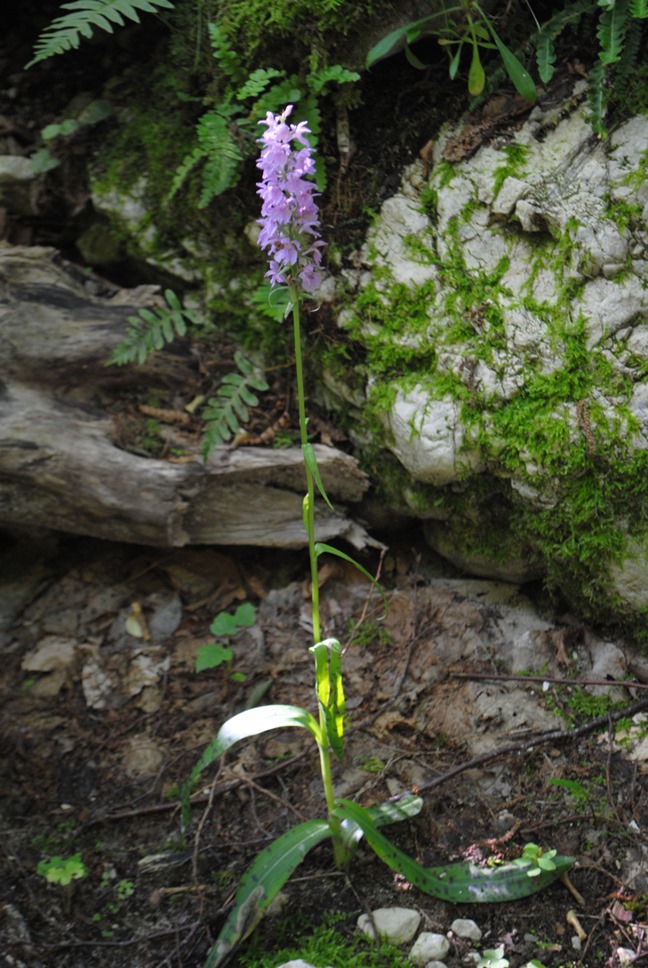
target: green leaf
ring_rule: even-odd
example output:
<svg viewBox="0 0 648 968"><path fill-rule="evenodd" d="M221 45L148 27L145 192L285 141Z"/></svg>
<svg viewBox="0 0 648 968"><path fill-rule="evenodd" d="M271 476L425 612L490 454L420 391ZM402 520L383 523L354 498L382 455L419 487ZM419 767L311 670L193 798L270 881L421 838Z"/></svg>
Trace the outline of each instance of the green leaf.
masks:
<svg viewBox="0 0 648 968"><path fill-rule="evenodd" d="M556 55L553 40L550 35L542 34L539 39L536 50L536 59L539 77L544 84L548 84L552 77L555 71L555 67Z"/></svg>
<svg viewBox="0 0 648 968"><path fill-rule="evenodd" d="M421 34L423 25L434 19L435 15L431 15L398 28L388 34L370 49L366 57L365 66L369 68L378 61L389 55L393 49L401 40L405 40L410 43L416 40Z"/></svg>
<svg viewBox="0 0 648 968"><path fill-rule="evenodd" d="M469 863L461 863L435 868L425 868L407 855L381 834L365 809L350 801L340 800L334 814L342 819L350 819L360 827L368 843L380 859L407 879L412 884L432 896L454 903L487 903L511 901L531 895L551 883L574 864L574 858L558 856L554 858L556 869L551 871L542 871L538 877L530 878L526 872L535 865L530 862L524 865L508 864L493 868L481 868Z"/></svg>
<svg viewBox="0 0 648 968"><path fill-rule="evenodd" d="M473 39L471 64L469 72L468 85L470 94L474 96L481 94L484 88L485 82L485 73L480 58L479 47Z"/></svg>
<svg viewBox="0 0 648 968"><path fill-rule="evenodd" d="M58 167L62 162L51 154L48 148L44 147L35 152L30 159L32 170L35 174L43 174Z"/></svg>
<svg viewBox="0 0 648 968"><path fill-rule="evenodd" d="M239 605L234 614L226 612L222 612L217 615L210 627L211 633L217 636L232 636L237 634L244 628L254 626L256 619L256 608L250 603L246 603Z"/></svg>
<svg viewBox="0 0 648 968"><path fill-rule="evenodd" d="M236 948L256 927L270 903L309 851L331 835L331 828L326 820L308 820L294 827L281 836L260 853L242 878L234 900L233 906L205 963L203 968L219 968L232 954Z"/></svg>
<svg viewBox="0 0 648 968"><path fill-rule="evenodd" d="M335 510L334 509L327 495L322 482L315 452L312 444L307 443L302 446L303 459L314 480L319 492L331 510Z"/></svg>
<svg viewBox="0 0 648 968"><path fill-rule="evenodd" d="M226 721L204 751L179 793L182 812L183 825L188 826L190 819L190 809L189 800L193 786L203 770L216 760L233 745L243 739L258 735L264 732L285 727L298 727L307 729L319 744L324 741L318 723L309 712L300 707L278 704L253 708L237 714Z"/></svg>
<svg viewBox="0 0 648 968"><path fill-rule="evenodd" d="M405 55L407 60L415 69L420 70L427 70L430 66L430 65L423 63L412 51L408 43L405 47Z"/></svg>
<svg viewBox="0 0 648 968"><path fill-rule="evenodd" d="M507 73L519 94L528 101L535 102L537 95L536 87L532 77L524 68L518 59L503 43L490 22L484 17L493 40L496 45Z"/></svg>
<svg viewBox="0 0 648 968"><path fill-rule="evenodd" d="M341 664L341 644L336 638L329 638L316 644L308 649L315 657L317 697L324 714L329 745L338 758L342 759L345 705Z"/></svg>
<svg viewBox="0 0 648 968"><path fill-rule="evenodd" d="M26 65L28 68L44 59L79 47L82 37L91 38L96 27L112 34L114 29L113 24L122 26L127 18L139 23L139 12L156 12L157 8L173 9L174 4L168 0L73 0L60 6L71 12L57 18L41 33L34 47L35 57Z"/></svg>
<svg viewBox="0 0 648 968"><path fill-rule="evenodd" d="M420 796L413 794L406 794L397 800L375 805L365 808L370 818L376 827L388 825L410 819L418 814L422 808L424 802ZM342 820L341 830L346 846L350 848L361 840L363 832L360 826L349 818Z"/></svg>
<svg viewBox="0 0 648 968"><path fill-rule="evenodd" d="M219 643L210 643L200 647L198 650L195 665L195 671L198 672L217 667L223 663L231 661L233 655L232 650Z"/></svg>
<svg viewBox="0 0 648 968"><path fill-rule="evenodd" d="M346 553L334 547L322 542L316 542L314 548L316 555L318 556L324 553L331 554L344 560L351 564L369 580L379 592L381 596L386 609L388 608L388 604L386 596L380 584L365 568Z"/></svg>
<svg viewBox="0 0 648 968"><path fill-rule="evenodd" d="M455 79L458 72L460 62L461 52L463 47L463 43L459 43L457 50L450 61L449 70L449 75L451 80Z"/></svg>

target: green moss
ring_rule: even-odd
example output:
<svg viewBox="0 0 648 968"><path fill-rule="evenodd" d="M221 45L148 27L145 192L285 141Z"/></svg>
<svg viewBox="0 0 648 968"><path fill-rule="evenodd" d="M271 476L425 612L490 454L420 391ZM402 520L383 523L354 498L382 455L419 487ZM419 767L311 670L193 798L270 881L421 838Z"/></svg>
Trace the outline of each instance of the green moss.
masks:
<svg viewBox="0 0 648 968"><path fill-rule="evenodd" d="M494 199L496 199L505 181L510 177L521 177L525 172L528 154L528 150L527 146L521 144L513 143L503 147L501 153L504 157L504 161L495 169L493 181L494 193Z"/></svg>
<svg viewBox="0 0 648 968"><path fill-rule="evenodd" d="M318 926L292 915L279 923L277 939L269 939L263 929L255 933L238 958L237 963L243 968L275 968L283 963L299 959L318 965L354 966L354 968L413 968L412 963L400 949L384 941L369 942L355 934L355 921L360 911L353 913L353 927L348 926L348 914L330 914Z"/></svg>

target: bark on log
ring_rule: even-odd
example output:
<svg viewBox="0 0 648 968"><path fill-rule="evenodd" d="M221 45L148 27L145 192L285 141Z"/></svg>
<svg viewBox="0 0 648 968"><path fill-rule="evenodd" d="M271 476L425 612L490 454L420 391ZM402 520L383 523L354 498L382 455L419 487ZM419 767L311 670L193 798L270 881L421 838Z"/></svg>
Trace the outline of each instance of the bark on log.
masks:
<svg viewBox="0 0 648 968"><path fill-rule="evenodd" d="M108 291L98 295L98 284L61 260L53 249L0 246L0 525L20 527L42 527L114 540L161 546L179 546L190 543L299 547L305 544L301 507L305 483L300 448L281 450L216 448L206 466L199 457L181 465L139 456L117 448L111 438L112 422L105 409L116 389L128 383L156 385L196 380L191 358L172 351L153 354L142 367L106 368L105 361L125 334L128 317L150 299L150 291ZM331 447L315 447L322 479L332 501L360 501L368 482L353 458ZM344 515L326 510L318 515L317 530L320 541L342 537L360 548L370 540L362 528Z"/></svg>

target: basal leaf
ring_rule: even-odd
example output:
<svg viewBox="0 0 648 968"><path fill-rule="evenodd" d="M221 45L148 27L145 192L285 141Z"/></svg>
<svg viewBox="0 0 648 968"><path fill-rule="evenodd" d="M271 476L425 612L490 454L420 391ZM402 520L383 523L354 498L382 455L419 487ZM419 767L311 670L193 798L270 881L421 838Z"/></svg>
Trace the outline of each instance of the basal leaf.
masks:
<svg viewBox="0 0 648 968"><path fill-rule="evenodd" d="M493 868L482 868L469 863L460 863L434 868L425 868L407 855L382 835L366 810L351 801L340 800L336 815L343 819L350 819L360 827L368 843L380 859L403 876L416 887L432 896L454 903L487 903L511 901L528 896L549 885L573 865L575 858L562 856L554 857L555 870L542 870L538 876L530 877L527 872L535 867L534 863L523 864L508 864Z"/></svg>
<svg viewBox="0 0 648 968"><path fill-rule="evenodd" d="M416 816L422 808L423 804L422 798L414 794L407 794L395 801L391 801L365 808L367 813L376 827L397 823ZM363 836L363 832L359 825L349 818L342 820L341 831L346 845L350 847L359 842Z"/></svg>
<svg viewBox="0 0 648 968"><path fill-rule="evenodd" d="M205 963L203 968L217 968L229 958L235 949L255 928L270 903L308 852L332 834L330 827L326 820L309 820L289 830L258 855L241 880L232 908Z"/></svg>
<svg viewBox="0 0 648 968"><path fill-rule="evenodd" d="M252 708L237 714L226 721L207 747L180 791L179 797L182 809L183 825L187 826L190 821L190 813L189 800L193 786L202 771L236 743L243 739L258 735L269 730L290 727L306 728L318 742L322 739L319 725L312 715L301 707L277 704Z"/></svg>

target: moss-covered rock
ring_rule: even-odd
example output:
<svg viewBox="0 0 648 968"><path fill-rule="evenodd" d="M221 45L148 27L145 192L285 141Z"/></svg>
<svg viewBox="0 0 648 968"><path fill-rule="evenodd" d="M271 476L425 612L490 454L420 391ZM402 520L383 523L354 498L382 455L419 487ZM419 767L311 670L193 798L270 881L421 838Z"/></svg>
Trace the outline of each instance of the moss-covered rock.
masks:
<svg viewBox="0 0 648 968"><path fill-rule="evenodd" d="M420 163L406 170L400 192L384 205L369 234L353 303L339 324L364 351L366 401L362 418L367 427L380 428L406 476L378 474L374 448L365 448L391 505L434 520L425 529L434 548L468 571L516 580L541 576L593 619L622 619L639 629L648 608L648 503L648 392L645 381L648 370L648 116L637 116L619 127L607 142L595 141L580 109L579 88L566 102L536 106L522 125L514 122L469 158L452 163L462 132L448 128L436 142L432 173L425 179ZM412 503L412 481L420 485ZM443 504L443 522L435 511Z"/></svg>

